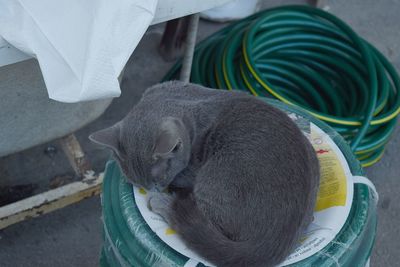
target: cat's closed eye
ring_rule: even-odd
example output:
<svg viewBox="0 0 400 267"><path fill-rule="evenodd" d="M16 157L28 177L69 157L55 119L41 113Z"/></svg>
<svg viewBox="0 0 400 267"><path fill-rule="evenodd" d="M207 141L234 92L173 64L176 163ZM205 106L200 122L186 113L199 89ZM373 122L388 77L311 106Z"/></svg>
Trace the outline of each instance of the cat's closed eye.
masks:
<svg viewBox="0 0 400 267"><path fill-rule="evenodd" d="M172 152L174 153L178 151L181 147L181 142L178 142L174 148L173 148Z"/></svg>
<svg viewBox="0 0 400 267"><path fill-rule="evenodd" d="M118 143L118 149L120 160L124 160L124 159L127 154L125 149L123 145L119 140Z"/></svg>

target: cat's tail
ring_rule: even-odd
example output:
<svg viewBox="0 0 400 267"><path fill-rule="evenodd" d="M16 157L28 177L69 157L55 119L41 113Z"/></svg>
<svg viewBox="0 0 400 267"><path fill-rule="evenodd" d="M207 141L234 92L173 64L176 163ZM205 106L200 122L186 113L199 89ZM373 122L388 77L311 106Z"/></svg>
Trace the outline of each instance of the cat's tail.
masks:
<svg viewBox="0 0 400 267"><path fill-rule="evenodd" d="M271 255L279 251L279 247L272 251L270 250L272 246L271 241L261 236L257 242L253 241L234 241L225 236L217 227L210 222L197 207L196 202L190 197L174 202L174 213L171 219L172 226L176 229L189 247L206 259L219 267L253 267L264 266L262 267L274 266L283 260L282 255ZM274 246L280 246L279 243Z"/></svg>

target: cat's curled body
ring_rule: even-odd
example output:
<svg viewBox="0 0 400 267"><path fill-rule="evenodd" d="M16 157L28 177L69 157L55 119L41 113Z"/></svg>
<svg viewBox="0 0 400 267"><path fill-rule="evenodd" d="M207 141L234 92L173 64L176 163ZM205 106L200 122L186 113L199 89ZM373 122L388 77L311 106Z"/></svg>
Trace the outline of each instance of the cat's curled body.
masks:
<svg viewBox="0 0 400 267"><path fill-rule="evenodd" d="M159 193L150 199L150 206L164 217L181 236L188 246L217 266L273 266L280 263L290 252L305 227L310 223L319 183L319 164L313 148L291 119L281 111L253 97L243 93L209 89L199 86L174 81L157 85L147 90L141 100L120 123L92 135L91 139L112 148L124 172L130 181L148 189L157 188L162 189L169 185L183 188L187 194L170 195Z"/></svg>

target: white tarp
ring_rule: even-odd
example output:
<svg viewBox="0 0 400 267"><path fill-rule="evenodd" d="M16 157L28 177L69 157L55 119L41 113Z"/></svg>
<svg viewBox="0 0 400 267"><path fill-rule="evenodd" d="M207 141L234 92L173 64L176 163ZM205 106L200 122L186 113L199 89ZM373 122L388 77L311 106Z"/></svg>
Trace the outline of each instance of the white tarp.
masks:
<svg viewBox="0 0 400 267"><path fill-rule="evenodd" d="M49 97L55 100L63 102L75 102L106 98L116 97L120 95L118 77L127 61L153 19L158 0L23 0L0 0L0 36L8 42L26 53L37 58L47 87Z"/></svg>

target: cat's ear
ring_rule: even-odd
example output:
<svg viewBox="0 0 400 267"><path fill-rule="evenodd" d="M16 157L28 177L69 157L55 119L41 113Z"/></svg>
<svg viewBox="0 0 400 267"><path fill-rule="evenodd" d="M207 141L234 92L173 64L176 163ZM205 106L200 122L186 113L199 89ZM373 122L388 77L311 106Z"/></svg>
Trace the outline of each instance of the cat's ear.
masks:
<svg viewBox="0 0 400 267"><path fill-rule="evenodd" d="M153 159L158 159L160 158L165 159L174 157L175 152L178 152L182 147L182 135L181 137L182 132L183 124L179 119L171 117L165 117L160 125L160 129L156 138L153 153Z"/></svg>
<svg viewBox="0 0 400 267"><path fill-rule="evenodd" d="M119 144L120 132L121 126L120 128L120 123L117 123L117 124L91 134L88 138L93 142L109 148L113 150L120 158L121 154L119 150L120 148Z"/></svg>

